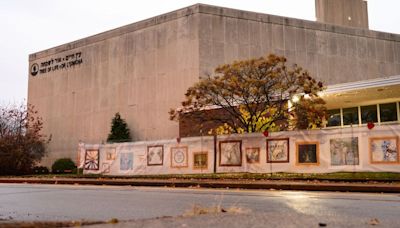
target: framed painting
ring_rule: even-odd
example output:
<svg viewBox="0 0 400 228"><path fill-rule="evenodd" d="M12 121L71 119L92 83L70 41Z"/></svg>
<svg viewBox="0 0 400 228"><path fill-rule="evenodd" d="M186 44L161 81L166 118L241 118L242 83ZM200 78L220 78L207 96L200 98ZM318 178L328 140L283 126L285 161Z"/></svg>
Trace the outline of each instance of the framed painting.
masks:
<svg viewBox="0 0 400 228"><path fill-rule="evenodd" d="M270 163L285 163L289 162L289 138L282 138L278 139L267 139L267 145L266 143L267 153L267 162Z"/></svg>
<svg viewBox="0 0 400 228"><path fill-rule="evenodd" d="M147 149L147 165L150 166L163 165L163 156L164 151L163 149L163 145L158 145L154 146L148 146Z"/></svg>
<svg viewBox="0 0 400 228"><path fill-rule="evenodd" d="M390 137L373 137L369 139L370 157L371 164L372 163L397 163L399 162L398 141L398 137L394 136Z"/></svg>
<svg viewBox="0 0 400 228"><path fill-rule="evenodd" d="M103 173L110 173L111 165L108 163L102 163L102 167Z"/></svg>
<svg viewBox="0 0 400 228"><path fill-rule="evenodd" d="M120 170L123 171L132 170L133 168L133 153L120 153Z"/></svg>
<svg viewBox="0 0 400 228"><path fill-rule="evenodd" d="M194 152L193 155L193 169L207 169L208 167L208 152Z"/></svg>
<svg viewBox="0 0 400 228"><path fill-rule="evenodd" d="M299 165L319 165L319 142L297 142L296 145L296 151L297 157L296 164Z"/></svg>
<svg viewBox="0 0 400 228"><path fill-rule="evenodd" d="M182 146L178 147L171 147L170 151L171 153L171 167L174 168L179 168L188 167L188 147L186 146Z"/></svg>
<svg viewBox="0 0 400 228"><path fill-rule="evenodd" d="M222 166L241 166L242 164L242 151L241 147L242 141L240 140L234 140L230 141L223 141L219 142L219 153L220 151L219 158L219 165Z"/></svg>
<svg viewBox="0 0 400 228"><path fill-rule="evenodd" d="M106 151L106 160L115 160L116 158L116 152L115 148L107 148Z"/></svg>
<svg viewBox="0 0 400 228"><path fill-rule="evenodd" d="M252 148L246 148L246 162L250 164L255 163L259 163L260 161L260 148L256 147Z"/></svg>
<svg viewBox="0 0 400 228"><path fill-rule="evenodd" d="M87 170L99 170L99 150L86 150L85 154L84 169Z"/></svg>
<svg viewBox="0 0 400 228"><path fill-rule="evenodd" d="M359 165L359 154L358 141L358 137L347 137L349 138L344 138L330 139L330 144L331 164L332 166L353 165Z"/></svg>

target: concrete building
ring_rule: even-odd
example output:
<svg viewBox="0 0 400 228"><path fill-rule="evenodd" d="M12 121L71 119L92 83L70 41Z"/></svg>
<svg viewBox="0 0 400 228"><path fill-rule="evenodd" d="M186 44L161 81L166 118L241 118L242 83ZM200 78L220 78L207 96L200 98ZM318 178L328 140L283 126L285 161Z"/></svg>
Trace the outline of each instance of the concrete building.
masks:
<svg viewBox="0 0 400 228"><path fill-rule="evenodd" d="M367 4L366 0L315 0L316 16L318 22L340 25L346 26L363 28L368 29L368 19Z"/></svg>
<svg viewBox="0 0 400 228"><path fill-rule="evenodd" d="M400 35L373 31L365 29L365 19L362 24L357 23L352 27L296 19L206 5L198 4L168 13L36 53L29 55L29 83L28 102L35 105L44 121L44 133L53 137L49 146L50 154L42 163L48 165L61 156L75 158L78 142L97 143L105 142L110 129L111 118L119 111L129 126L134 140L149 140L175 138L179 135L178 123L169 121L168 109L181 105L186 89L220 64L273 53L286 56L289 62L298 64L309 70L313 76L330 85L368 80L382 80L386 77L400 74ZM334 110L340 109L339 115L346 105L357 105L340 99L330 104ZM318 14L322 21L333 22L327 13ZM321 12L329 5L329 1L321 1ZM370 102L384 102L387 97L378 100ZM359 18L365 18L363 13Z"/></svg>

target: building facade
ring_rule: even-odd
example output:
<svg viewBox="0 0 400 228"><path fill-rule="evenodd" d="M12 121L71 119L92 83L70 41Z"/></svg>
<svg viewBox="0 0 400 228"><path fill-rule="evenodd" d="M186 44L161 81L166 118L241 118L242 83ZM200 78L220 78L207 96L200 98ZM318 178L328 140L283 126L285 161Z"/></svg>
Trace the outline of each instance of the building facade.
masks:
<svg viewBox="0 0 400 228"><path fill-rule="evenodd" d="M59 46L29 55L29 78L28 103L35 105L44 121L44 134L53 136L49 146L50 154L42 163L49 165L57 158L66 157L75 158L79 142L92 143L104 143L110 130L112 116L117 112L128 122L134 141L176 138L179 134L178 123L169 120L168 110L178 107L183 99L186 89L205 75L212 73L217 65L238 60L262 56L272 53L285 56L290 63L295 63L310 71L311 75L328 85L378 79L400 74L400 35L373 31L366 29L349 27L225 8L200 4L192 6ZM329 103L330 95L327 108L338 109L337 103Z"/></svg>

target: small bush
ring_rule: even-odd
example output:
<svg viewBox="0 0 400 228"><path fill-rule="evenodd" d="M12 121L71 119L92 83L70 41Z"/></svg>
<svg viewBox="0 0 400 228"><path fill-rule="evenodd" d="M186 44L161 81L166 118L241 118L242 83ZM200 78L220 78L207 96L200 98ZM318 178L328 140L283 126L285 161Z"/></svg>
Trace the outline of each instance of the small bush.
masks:
<svg viewBox="0 0 400 228"><path fill-rule="evenodd" d="M35 166L33 169L33 173L36 174L47 174L49 173L49 169L47 167L43 166Z"/></svg>
<svg viewBox="0 0 400 228"><path fill-rule="evenodd" d="M76 168L76 166L74 162L69 158L62 158L55 161L52 166L52 173L72 173Z"/></svg>

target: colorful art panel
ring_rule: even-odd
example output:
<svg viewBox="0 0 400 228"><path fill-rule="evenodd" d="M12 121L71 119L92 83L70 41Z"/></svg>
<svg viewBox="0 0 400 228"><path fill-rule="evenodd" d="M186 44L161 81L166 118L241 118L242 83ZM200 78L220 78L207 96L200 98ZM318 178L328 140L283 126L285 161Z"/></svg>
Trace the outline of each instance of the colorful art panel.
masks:
<svg viewBox="0 0 400 228"><path fill-rule="evenodd" d="M180 168L187 167L188 165L188 147L180 146L182 147L171 147L170 152L171 150L171 167L176 168Z"/></svg>
<svg viewBox="0 0 400 228"><path fill-rule="evenodd" d="M242 142L239 140L237 141L221 141L219 144L219 152L220 150L219 159L219 165L222 166L241 166L242 162L242 151L241 146Z"/></svg>
<svg viewBox="0 0 400 228"><path fill-rule="evenodd" d="M112 164L106 163L102 163L102 167L103 173L110 173L111 165Z"/></svg>
<svg viewBox="0 0 400 228"><path fill-rule="evenodd" d="M259 163L260 161L260 148L256 147L254 148L246 148L246 159L247 163L251 164L254 163Z"/></svg>
<svg viewBox="0 0 400 228"><path fill-rule="evenodd" d="M370 157L371 163L395 163L399 162L398 143L398 137L394 136L392 137L378 137L370 138L369 143L370 141Z"/></svg>
<svg viewBox="0 0 400 228"><path fill-rule="evenodd" d="M331 164L332 166L353 165L359 165L359 156L358 141L358 137L350 137L348 138L344 138L330 139L330 144Z"/></svg>
<svg viewBox="0 0 400 228"><path fill-rule="evenodd" d="M132 170L133 168L133 153L120 153L120 170L123 171Z"/></svg>
<svg viewBox="0 0 400 228"><path fill-rule="evenodd" d="M267 147L267 162L270 163L285 163L289 162L289 139L287 138L283 138L279 139L268 139L266 149Z"/></svg>
<svg viewBox="0 0 400 228"><path fill-rule="evenodd" d="M150 166L163 165L163 146L161 145L158 145L154 146L148 146L147 149L147 165Z"/></svg>
<svg viewBox="0 0 400 228"><path fill-rule="evenodd" d="M296 145L297 159L296 164L299 165L319 165L319 143L317 142L297 142Z"/></svg>
<svg viewBox="0 0 400 228"><path fill-rule="evenodd" d="M193 155L193 169L207 169L208 167L208 152L194 152Z"/></svg>
<svg viewBox="0 0 400 228"><path fill-rule="evenodd" d="M87 170L99 170L99 150L86 150L85 155L84 169Z"/></svg>
<svg viewBox="0 0 400 228"><path fill-rule="evenodd" d="M116 152L115 148L107 148L105 153L106 155L106 160L115 160L116 158Z"/></svg>

